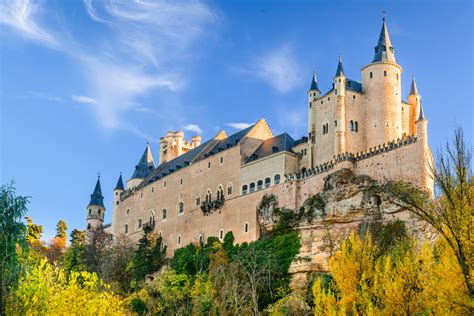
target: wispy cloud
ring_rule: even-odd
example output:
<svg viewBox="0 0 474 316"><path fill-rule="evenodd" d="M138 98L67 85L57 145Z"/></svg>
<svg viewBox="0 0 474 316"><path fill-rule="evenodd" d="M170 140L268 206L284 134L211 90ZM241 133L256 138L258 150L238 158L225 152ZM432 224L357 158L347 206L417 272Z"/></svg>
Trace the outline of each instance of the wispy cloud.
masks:
<svg viewBox="0 0 474 316"><path fill-rule="evenodd" d="M202 130L198 125L194 124L186 124L188 125L184 126L184 130L193 132L198 134L202 134Z"/></svg>
<svg viewBox="0 0 474 316"><path fill-rule="evenodd" d="M177 93L186 85L186 78L179 66L187 59L191 58L197 50L190 49L194 42L205 34L215 19L215 15L208 5L194 1L146 1L106 0L102 1L84 0L84 9L93 22L99 24L101 31L85 41L74 36L74 30L68 30L62 33L50 31L55 27L47 28L45 22L52 12L46 12L46 8L41 7L42 2L35 2L28 0L13 0L5 4L0 4L0 24L14 29L24 36L57 50L76 60L83 71L88 87L85 92L88 96L72 96L75 102L95 105L91 109L102 126L108 129L122 129L130 124L125 118L128 111L144 112L138 104L140 99L152 91ZM133 126L125 128L133 131Z"/></svg>
<svg viewBox="0 0 474 316"><path fill-rule="evenodd" d="M50 94L45 92L31 91L30 90L29 94L34 97L40 99L46 100L51 102L60 103L64 103L65 101L62 97Z"/></svg>
<svg viewBox="0 0 474 316"><path fill-rule="evenodd" d="M84 104L93 105L97 105L97 100L96 100L93 98L85 96L77 95L72 95L71 99L76 102Z"/></svg>
<svg viewBox="0 0 474 316"><path fill-rule="evenodd" d="M230 122L232 123L227 123L226 125L239 130L247 128L251 126L252 125L251 123L237 122Z"/></svg>
<svg viewBox="0 0 474 316"><path fill-rule="evenodd" d="M299 65L293 49L290 45L285 43L278 47L269 50L262 53L257 57L252 60L249 67L245 67L238 69L233 69L238 72L260 78L273 88L282 93L288 92L297 86L300 82L300 78L298 77L299 69Z"/></svg>

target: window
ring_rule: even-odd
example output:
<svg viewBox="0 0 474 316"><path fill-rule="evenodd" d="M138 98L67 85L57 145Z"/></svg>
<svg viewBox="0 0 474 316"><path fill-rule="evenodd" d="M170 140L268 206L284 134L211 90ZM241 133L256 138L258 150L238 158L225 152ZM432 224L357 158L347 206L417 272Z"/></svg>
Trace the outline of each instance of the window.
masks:
<svg viewBox="0 0 474 316"><path fill-rule="evenodd" d="M354 101L356 98L356 96L354 94L353 97Z"/></svg>
<svg viewBox="0 0 474 316"><path fill-rule="evenodd" d="M384 74L385 78L387 75L387 71L385 69Z"/></svg>
<svg viewBox="0 0 474 316"><path fill-rule="evenodd" d="M351 119L350 124L350 131L354 131L354 123Z"/></svg>
<svg viewBox="0 0 474 316"><path fill-rule="evenodd" d="M337 120L334 121L334 126L337 127Z"/></svg>
<svg viewBox="0 0 474 316"><path fill-rule="evenodd" d="M337 96L337 89L335 89L335 93Z"/></svg>
<svg viewBox="0 0 474 316"><path fill-rule="evenodd" d="M369 75L370 75L370 78L373 78L373 73L371 71Z"/></svg>
<svg viewBox="0 0 474 316"><path fill-rule="evenodd" d="M222 186L220 185L217 190L217 199L219 200L223 200L224 198L224 191Z"/></svg>
<svg viewBox="0 0 474 316"><path fill-rule="evenodd" d="M280 182L280 174L278 174L274 176L274 182L275 184L279 184Z"/></svg>
<svg viewBox="0 0 474 316"><path fill-rule="evenodd" d="M397 72L396 76L396 79L399 80L399 74Z"/></svg>
<svg viewBox="0 0 474 316"><path fill-rule="evenodd" d="M148 222L149 225L153 227L155 224L155 214L153 210L152 209L149 213Z"/></svg>
<svg viewBox="0 0 474 316"><path fill-rule="evenodd" d="M166 187L166 181L164 181L163 186L165 189Z"/></svg>
<svg viewBox="0 0 474 316"><path fill-rule="evenodd" d="M328 97L328 101L330 101L330 97Z"/></svg>
<svg viewBox="0 0 474 316"><path fill-rule="evenodd" d="M167 211L168 210L164 209L161 211L161 217L162 221L166 221L167 217Z"/></svg>
<svg viewBox="0 0 474 316"><path fill-rule="evenodd" d="M309 108L312 108L312 102L309 102Z"/></svg>
<svg viewBox="0 0 474 316"><path fill-rule="evenodd" d="M130 211L130 209L127 209L126 211L126 215L129 215Z"/></svg>
<svg viewBox="0 0 474 316"><path fill-rule="evenodd" d="M183 183L183 179L180 179L180 185L184 184Z"/></svg>
<svg viewBox="0 0 474 316"><path fill-rule="evenodd" d="M89 215L91 215L91 209L89 209ZM127 212L127 214L128 214L128 213Z"/></svg>
<svg viewBox="0 0 474 316"><path fill-rule="evenodd" d="M224 157L220 157L220 163L223 164L224 162Z"/></svg>
<svg viewBox="0 0 474 316"><path fill-rule="evenodd" d="M196 206L199 206L201 202L200 200L200 196L198 196L198 198L197 196L195 200L196 202Z"/></svg>
<svg viewBox="0 0 474 316"><path fill-rule="evenodd" d="M244 233L248 233L249 229L249 224L246 222L244 225Z"/></svg>
<svg viewBox="0 0 474 316"><path fill-rule="evenodd" d="M200 243L204 243L204 238L202 234L200 234L199 237L199 241Z"/></svg>
<svg viewBox="0 0 474 316"><path fill-rule="evenodd" d="M152 193L154 193L154 187L152 187L151 190Z"/></svg>
<svg viewBox="0 0 474 316"><path fill-rule="evenodd" d="M137 230L140 230L142 227L143 222L141 218L140 217L137 221Z"/></svg>
<svg viewBox="0 0 474 316"><path fill-rule="evenodd" d="M341 79L337 80L340 82L338 83L341 83Z"/></svg>
<svg viewBox="0 0 474 316"><path fill-rule="evenodd" d="M141 192L140 197L143 198L143 192Z"/></svg>
<svg viewBox="0 0 474 316"><path fill-rule="evenodd" d="M271 181L271 179L270 178L266 178L265 181L265 186L266 188L270 187Z"/></svg>
<svg viewBox="0 0 474 316"><path fill-rule="evenodd" d="M355 132L358 132L358 121L355 121Z"/></svg>
<svg viewBox="0 0 474 316"><path fill-rule="evenodd" d="M92 224L88 223L87 228L88 230L91 229L91 225Z"/></svg>
<svg viewBox="0 0 474 316"><path fill-rule="evenodd" d="M179 202L177 206L178 215L182 215L184 212L184 202Z"/></svg>
<svg viewBox="0 0 474 316"><path fill-rule="evenodd" d="M208 162L208 168L212 167L211 166L211 162Z"/></svg>
<svg viewBox="0 0 474 316"><path fill-rule="evenodd" d="M208 189L206 196L206 203L210 203L212 199L212 193L210 189Z"/></svg>
<svg viewBox="0 0 474 316"><path fill-rule="evenodd" d="M323 100L321 100L321 104L323 104Z"/></svg>
<svg viewBox="0 0 474 316"><path fill-rule="evenodd" d="M232 195L232 190L233 188L231 183L230 182L227 186L227 195Z"/></svg>
<svg viewBox="0 0 474 316"><path fill-rule="evenodd" d="M242 188L242 195L243 195L247 194L248 188L248 186L247 185L243 185Z"/></svg>
<svg viewBox="0 0 474 316"><path fill-rule="evenodd" d="M257 189L260 190L263 188L263 181L262 180L258 180L257 185Z"/></svg>
<svg viewBox="0 0 474 316"><path fill-rule="evenodd" d="M224 236L224 230L222 229L220 229L219 236L220 240L223 240Z"/></svg>
<svg viewBox="0 0 474 316"><path fill-rule="evenodd" d="M124 227L124 234L128 234L128 224L125 224Z"/></svg>
<svg viewBox="0 0 474 316"><path fill-rule="evenodd" d="M181 243L181 235L178 235L177 240L177 245L180 245Z"/></svg>
<svg viewBox="0 0 474 316"><path fill-rule="evenodd" d="M99 208L98 210L98 214L100 215L101 214L101 210Z"/></svg>
<svg viewBox="0 0 474 316"><path fill-rule="evenodd" d="M250 192L254 192L255 190L255 183L251 182L253 183L250 183L250 188L249 186L250 189L249 190Z"/></svg>
<svg viewBox="0 0 474 316"><path fill-rule="evenodd" d="M119 205L119 201L116 201L116 205Z"/></svg>

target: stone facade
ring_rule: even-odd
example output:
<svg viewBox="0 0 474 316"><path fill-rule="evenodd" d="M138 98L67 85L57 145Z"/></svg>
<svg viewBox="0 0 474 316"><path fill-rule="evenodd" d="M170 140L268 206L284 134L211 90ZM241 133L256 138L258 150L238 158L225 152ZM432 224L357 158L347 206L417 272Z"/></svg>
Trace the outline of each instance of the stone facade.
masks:
<svg viewBox="0 0 474 316"><path fill-rule="evenodd" d="M326 177L339 170L351 170L355 176L366 175L378 180L393 179L405 180L431 191L433 186L428 175L428 166L432 159L427 137L427 122L423 115L420 97L414 81L407 102L402 101L401 82L402 69L396 62L384 20L374 60L362 68L362 83L346 77L340 60L331 90L324 94L320 93L315 74L308 92L308 135L296 141L287 134L274 136L263 118L250 127L229 136L223 130L210 140L202 143L200 137L193 137L191 141L184 141L184 132L170 132L160 140L160 164L155 167L148 146L126 188L118 184L114 192L112 224L108 229L113 235L124 234L136 241L143 235L143 225L152 225L155 232L161 234L171 256L175 249L211 236L222 238L231 230L237 243L252 241L260 237L257 207L265 194L275 194L280 206L295 209L301 207L305 200L323 190ZM303 228L302 234L317 234L319 227Z"/></svg>

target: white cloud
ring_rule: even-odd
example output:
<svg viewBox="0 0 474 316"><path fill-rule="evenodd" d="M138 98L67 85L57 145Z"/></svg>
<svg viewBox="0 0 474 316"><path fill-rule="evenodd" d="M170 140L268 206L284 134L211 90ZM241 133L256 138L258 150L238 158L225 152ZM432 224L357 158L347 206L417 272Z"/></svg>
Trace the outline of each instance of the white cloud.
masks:
<svg viewBox="0 0 474 316"><path fill-rule="evenodd" d="M258 57L251 62L249 67L233 70L239 73L251 75L261 79L278 91L282 93L288 92L294 88L300 83L300 79L298 76L300 68L293 50L289 44L284 44L276 48L264 52Z"/></svg>
<svg viewBox="0 0 474 316"><path fill-rule="evenodd" d="M233 122L231 123L227 123L226 125L239 130L247 128L251 126L252 125L251 123L237 122Z"/></svg>
<svg viewBox="0 0 474 316"><path fill-rule="evenodd" d="M61 97L49 94L49 93L33 91L30 91L29 94L37 98L45 100L52 102L59 103L63 103L65 100Z"/></svg>
<svg viewBox="0 0 474 316"><path fill-rule="evenodd" d="M97 105L97 100L96 100L93 98L85 96L77 95L72 95L72 100L79 103L91 105Z"/></svg>
<svg viewBox="0 0 474 316"><path fill-rule="evenodd" d="M198 125L194 124L186 124L188 125L184 126L184 130L193 132L198 134L202 134L202 130Z"/></svg>
<svg viewBox="0 0 474 316"><path fill-rule="evenodd" d="M186 85L186 79L179 67L183 65L183 61L195 55L196 50L191 48L196 39L201 37L209 31L209 26L215 19L215 13L206 5L192 0L176 2L164 0L153 2L149 1L109 0L100 1L84 0L84 8L93 22L99 23L104 27L94 36L88 36L86 41L77 42L80 37L75 37L72 29L59 33L48 30L43 22L47 20L51 30L62 29L51 25L55 21L48 18L55 12L45 12L45 8L41 8L38 2L26 0L13 0L7 4L0 4L0 23L18 31L24 36L64 53L78 62L88 86L85 91L88 96L73 96L73 101L96 105L91 108L99 124L108 129L121 129L134 130L126 120L126 113L131 110L138 112L147 112L137 105L139 100L152 91L166 91L175 93Z"/></svg>

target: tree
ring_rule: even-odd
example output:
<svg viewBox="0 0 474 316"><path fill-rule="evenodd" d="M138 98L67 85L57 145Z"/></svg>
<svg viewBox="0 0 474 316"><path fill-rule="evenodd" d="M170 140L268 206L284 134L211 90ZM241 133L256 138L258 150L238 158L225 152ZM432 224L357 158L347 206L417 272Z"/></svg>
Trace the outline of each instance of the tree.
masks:
<svg viewBox="0 0 474 316"><path fill-rule="evenodd" d="M29 256L34 260L39 260L43 258L47 251L47 247L46 246L41 239L43 231L43 225L38 225L33 222L31 217L25 216L26 222L26 239L28 247L29 252Z"/></svg>
<svg viewBox="0 0 474 316"><path fill-rule="evenodd" d="M17 245L24 247L26 246L25 233L26 229L24 224L21 221L22 217L26 214L29 201L29 197L17 196L13 183L0 186L0 313L4 314L4 304L5 298L12 290L16 284L20 269L18 261L18 256L16 250Z"/></svg>
<svg viewBox="0 0 474 316"><path fill-rule="evenodd" d="M104 272L104 268L108 262L107 253L112 241L112 236L103 229L103 227L97 227L99 228L92 229L88 231L86 236L87 242L85 243L84 250L82 253L82 262L85 266L88 271L97 273L100 278L103 278Z"/></svg>
<svg viewBox="0 0 474 316"><path fill-rule="evenodd" d="M66 222L63 220L59 220L56 227L56 233L57 231L56 237L66 239L67 237L67 230L68 228Z"/></svg>
<svg viewBox="0 0 474 316"><path fill-rule="evenodd" d="M127 236L121 235L114 239L109 249L106 253L107 261L105 262L104 273L103 277L104 281L110 284L114 290L123 293L127 293L130 289L131 281L134 275L126 268L133 257L135 248L133 243Z"/></svg>
<svg viewBox="0 0 474 316"><path fill-rule="evenodd" d="M61 220L57 223L56 229L57 235L50 241L48 249L46 254L49 261L51 263L58 261L62 258L66 249L67 239L67 225L65 221Z"/></svg>
<svg viewBox="0 0 474 316"><path fill-rule="evenodd" d="M433 201L429 193L411 185L400 181L389 181L386 186L386 191L393 203L411 212L427 223L444 239L455 255L463 275L466 290L470 297L474 297L474 291L472 279L474 260L474 245L473 224L474 208L472 195L474 190L471 161L472 153L470 148L464 141L462 129L458 128L455 133L453 144L447 143L445 151L440 153L435 167L430 166L430 175L440 193L440 197Z"/></svg>
<svg viewBox="0 0 474 316"><path fill-rule="evenodd" d="M83 259L84 254L86 237L85 232L80 230L74 229L70 234L70 245L67 249L64 256L63 255L62 265L65 271L68 276L72 271L80 271L85 269Z"/></svg>

